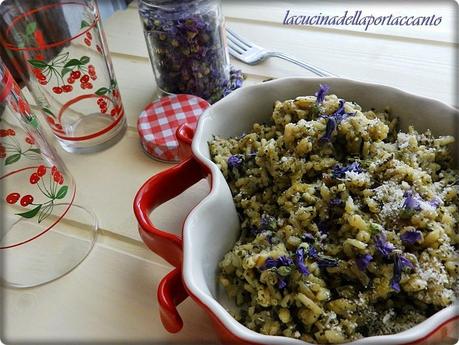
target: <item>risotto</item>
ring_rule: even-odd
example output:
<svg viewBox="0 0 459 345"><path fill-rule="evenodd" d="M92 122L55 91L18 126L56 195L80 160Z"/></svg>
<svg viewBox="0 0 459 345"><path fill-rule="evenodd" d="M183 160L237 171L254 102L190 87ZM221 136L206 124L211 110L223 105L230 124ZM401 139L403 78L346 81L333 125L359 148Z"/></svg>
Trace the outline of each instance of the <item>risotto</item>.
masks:
<svg viewBox="0 0 459 345"><path fill-rule="evenodd" d="M215 138L209 143L212 159L220 168L230 187L241 224L241 234L239 240L220 262L218 279L238 308L230 311L237 320L249 328L262 334L287 336L315 343L339 343L370 336L396 333L412 327L455 301L458 273L459 173L451 168L451 157L447 147L455 141L451 136L434 137L430 132L420 133L410 126L406 133L398 131L396 117L389 115L389 111L364 110L355 102L343 100L332 94L327 95L329 87L322 84L315 96L307 96L275 103L271 123L254 124L251 132L234 138Z"/></svg>

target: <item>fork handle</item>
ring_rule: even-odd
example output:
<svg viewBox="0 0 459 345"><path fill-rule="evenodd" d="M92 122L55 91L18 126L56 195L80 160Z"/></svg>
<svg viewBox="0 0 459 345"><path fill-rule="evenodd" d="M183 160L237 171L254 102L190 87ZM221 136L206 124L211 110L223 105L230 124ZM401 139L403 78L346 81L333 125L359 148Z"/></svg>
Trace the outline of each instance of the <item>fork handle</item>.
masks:
<svg viewBox="0 0 459 345"><path fill-rule="evenodd" d="M309 64L304 63L290 56L280 52L270 52L271 56L280 58L287 61L291 62L299 66L304 68L309 71L321 77L325 77L336 76L336 75L324 70Z"/></svg>

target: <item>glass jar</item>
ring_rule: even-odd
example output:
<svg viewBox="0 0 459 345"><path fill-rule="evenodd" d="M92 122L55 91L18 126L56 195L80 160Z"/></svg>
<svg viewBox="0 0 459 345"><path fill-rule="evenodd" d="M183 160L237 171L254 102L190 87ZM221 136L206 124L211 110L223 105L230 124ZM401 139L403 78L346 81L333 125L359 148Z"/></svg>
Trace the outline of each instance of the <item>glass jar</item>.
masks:
<svg viewBox="0 0 459 345"><path fill-rule="evenodd" d="M193 94L213 103L222 98L230 87L230 68L228 52L225 43L224 21L219 0L186 0L182 1L170 0L140 0L139 11L143 26L148 49L158 87L167 94Z"/></svg>

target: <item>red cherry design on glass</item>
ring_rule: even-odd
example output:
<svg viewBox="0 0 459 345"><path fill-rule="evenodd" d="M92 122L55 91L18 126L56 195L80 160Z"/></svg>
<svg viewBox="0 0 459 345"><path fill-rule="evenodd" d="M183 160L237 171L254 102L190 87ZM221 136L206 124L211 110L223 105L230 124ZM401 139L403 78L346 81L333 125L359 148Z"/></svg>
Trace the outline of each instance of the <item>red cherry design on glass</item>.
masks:
<svg viewBox="0 0 459 345"><path fill-rule="evenodd" d="M39 83L42 85L47 85L48 81L46 80L39 80Z"/></svg>
<svg viewBox="0 0 459 345"><path fill-rule="evenodd" d="M34 199L32 195L26 195L22 197L20 201L21 206L25 207L26 206L27 206L32 203Z"/></svg>
<svg viewBox="0 0 459 345"><path fill-rule="evenodd" d="M56 166L53 166L51 169L51 174L53 175L57 172L59 171L57 170Z"/></svg>
<svg viewBox="0 0 459 345"><path fill-rule="evenodd" d="M15 204L19 199L20 198L20 194L18 193L10 193L6 198L7 203L11 204Z"/></svg>
<svg viewBox="0 0 459 345"><path fill-rule="evenodd" d="M67 77L67 81L69 84L73 84L75 81L75 79L71 77L69 77L68 79Z"/></svg>
<svg viewBox="0 0 459 345"><path fill-rule="evenodd" d="M100 96L97 100L97 104L100 105L103 101L104 103L104 99L101 97Z"/></svg>
<svg viewBox="0 0 459 345"><path fill-rule="evenodd" d="M29 136L28 135L25 139L26 143L31 144L29 145L33 145L35 142L33 138Z"/></svg>
<svg viewBox="0 0 459 345"><path fill-rule="evenodd" d="M73 89L74 88L70 85L65 85L62 87L63 91L67 93L72 91Z"/></svg>
<svg viewBox="0 0 459 345"><path fill-rule="evenodd" d="M90 46L91 44L91 40L87 38L86 39L85 37L84 42L87 46Z"/></svg>
<svg viewBox="0 0 459 345"><path fill-rule="evenodd" d="M13 129L8 129L7 131L9 136L15 136L16 133L15 132Z"/></svg>
<svg viewBox="0 0 459 345"><path fill-rule="evenodd" d="M35 184L39 182L40 178L37 173L33 173L30 177L29 181L30 181L31 184Z"/></svg>
<svg viewBox="0 0 459 345"><path fill-rule="evenodd" d="M52 89L54 93L59 94L61 94L63 91L64 90L60 87L53 87Z"/></svg>
<svg viewBox="0 0 459 345"><path fill-rule="evenodd" d="M92 35L89 31L85 33L87 34L86 35L89 40L92 40Z"/></svg>
<svg viewBox="0 0 459 345"><path fill-rule="evenodd" d="M8 131L4 129L0 129L0 137L4 137L8 136Z"/></svg>
<svg viewBox="0 0 459 345"><path fill-rule="evenodd" d="M46 173L46 167L44 165L40 165L37 169L37 171L36 172L39 177L41 177L45 175Z"/></svg>
<svg viewBox="0 0 459 345"><path fill-rule="evenodd" d="M80 80L81 83L86 83L88 82L90 78L89 75L86 74L82 76Z"/></svg>
<svg viewBox="0 0 459 345"><path fill-rule="evenodd" d="M81 75L81 72L79 71L75 71L71 72L71 77L74 79L79 79Z"/></svg>
<svg viewBox="0 0 459 345"><path fill-rule="evenodd" d="M60 179L61 181L62 176L60 172L56 171L54 175L53 176L55 182L58 183L59 183Z"/></svg>

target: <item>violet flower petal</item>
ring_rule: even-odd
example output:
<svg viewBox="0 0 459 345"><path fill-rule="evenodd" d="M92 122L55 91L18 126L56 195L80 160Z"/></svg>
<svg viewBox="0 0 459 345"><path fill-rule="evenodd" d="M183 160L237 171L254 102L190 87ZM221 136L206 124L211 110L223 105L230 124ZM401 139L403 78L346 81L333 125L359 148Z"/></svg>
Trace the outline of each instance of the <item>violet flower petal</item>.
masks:
<svg viewBox="0 0 459 345"><path fill-rule="evenodd" d="M279 266L289 266L293 264L293 262L291 258L286 256L280 256L278 260Z"/></svg>
<svg viewBox="0 0 459 345"><path fill-rule="evenodd" d="M398 254L394 256L393 276L390 283L392 289L396 291L396 292L400 292L400 282L401 278L402 270L406 267L413 269L414 267L410 260L409 260L400 254Z"/></svg>
<svg viewBox="0 0 459 345"><path fill-rule="evenodd" d="M333 133L337 126L336 121L333 117L329 117L327 122L325 132L323 136L319 139L319 143L322 144L326 143L331 141L331 137Z"/></svg>
<svg viewBox="0 0 459 345"><path fill-rule="evenodd" d="M368 254L361 255L357 255L356 260L355 259L358 268L359 268L360 271L365 271L369 264L373 259L373 256L367 253Z"/></svg>
<svg viewBox="0 0 459 345"><path fill-rule="evenodd" d="M333 207L341 206L343 203L343 201L342 200L338 198L334 198L329 201L329 205Z"/></svg>
<svg viewBox="0 0 459 345"><path fill-rule="evenodd" d="M318 90L315 94L316 98L316 103L319 104L323 103L324 99L326 95L330 89L330 86L326 84L320 84L319 91Z"/></svg>
<svg viewBox="0 0 459 345"><path fill-rule="evenodd" d="M392 243L388 242L387 241L386 236L383 234L376 236L375 244L376 248L381 255L385 258L386 258L391 254L394 249L394 245Z"/></svg>
<svg viewBox="0 0 459 345"><path fill-rule="evenodd" d="M400 239L401 239L403 243L407 244L412 245L419 241L422 237L422 233L420 231L416 230L417 231L407 231L404 233L400 235Z"/></svg>
<svg viewBox="0 0 459 345"><path fill-rule="evenodd" d="M421 201L419 196L411 191L408 191L404 193L405 200L403 204L403 208L406 209L410 210L419 211L421 210Z"/></svg>
<svg viewBox="0 0 459 345"><path fill-rule="evenodd" d="M286 283L285 279L278 277L278 288L282 290L283 289L287 286L287 281Z"/></svg>
<svg viewBox="0 0 459 345"><path fill-rule="evenodd" d="M354 162L347 166L341 166L338 164L334 166L332 170L332 174L334 178L344 178L347 171L348 172L362 173L364 171L363 170L358 162L354 161L356 162Z"/></svg>
<svg viewBox="0 0 459 345"><path fill-rule="evenodd" d="M309 233L307 233L305 232L302 236L302 240L305 242L310 243L314 243L315 239L313 235Z"/></svg>
<svg viewBox="0 0 459 345"><path fill-rule="evenodd" d="M242 164L243 160L241 156L239 155L233 155L229 157L227 163L228 163L228 167L232 169L232 168L236 168L240 166Z"/></svg>
<svg viewBox="0 0 459 345"><path fill-rule="evenodd" d="M265 270L278 267L278 261L275 259L271 258L267 258L264 263L263 266L263 270Z"/></svg>
<svg viewBox="0 0 459 345"><path fill-rule="evenodd" d="M304 263L304 249L302 248L298 248L296 252L295 261L298 271L304 275L309 275L310 272L309 271L307 267Z"/></svg>

